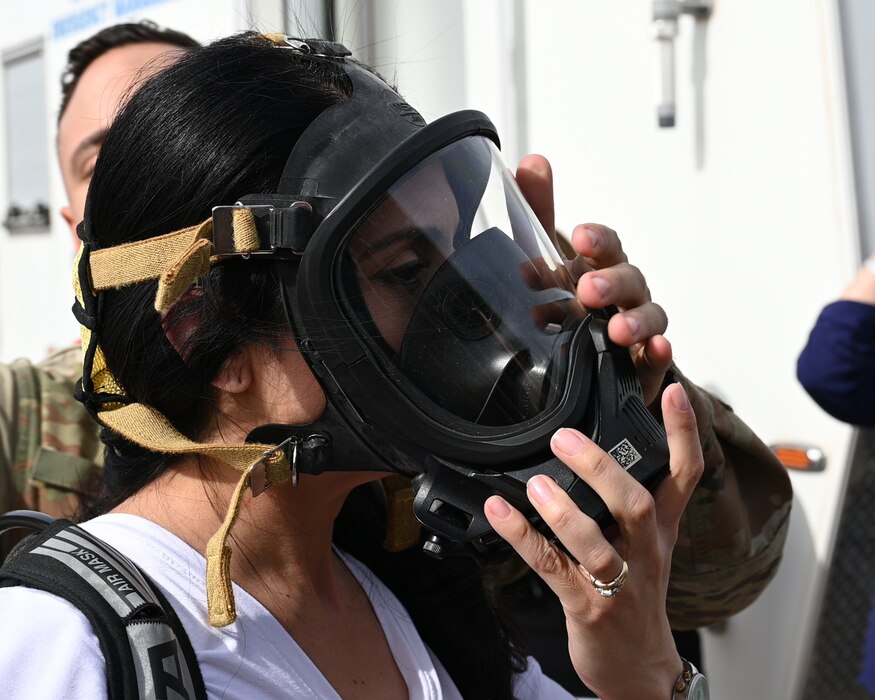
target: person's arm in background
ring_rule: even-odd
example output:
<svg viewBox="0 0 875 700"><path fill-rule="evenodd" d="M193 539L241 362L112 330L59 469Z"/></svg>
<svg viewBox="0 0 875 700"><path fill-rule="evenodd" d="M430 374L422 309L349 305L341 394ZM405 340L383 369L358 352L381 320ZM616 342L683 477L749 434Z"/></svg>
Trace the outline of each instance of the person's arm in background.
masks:
<svg viewBox="0 0 875 700"><path fill-rule="evenodd" d="M14 378L10 366L6 364L0 364L0 514L11 509L14 490L13 482L14 444L15 427L17 420L17 405Z"/></svg>
<svg viewBox="0 0 875 700"><path fill-rule="evenodd" d="M98 427L81 404L74 399L72 392L80 372L82 352L78 346L71 346L52 355L37 366L24 359L0 366L0 513L21 508L38 510L57 517L69 517L79 514L82 504L81 495L94 493L99 475L102 453Z"/></svg>
<svg viewBox="0 0 875 700"><path fill-rule="evenodd" d="M685 389L696 417L704 461L704 472L682 515L672 559L666 607L672 630L690 630L727 620L754 602L774 576L780 562L789 525L792 491L787 472L766 444L721 400L692 383L674 366L667 377L667 381L678 381Z"/></svg>
<svg viewBox="0 0 875 700"><path fill-rule="evenodd" d="M875 426L875 255L866 260L857 275L844 291L839 300L827 305L822 311L798 360L797 377L810 396L829 414L842 421L856 425Z"/></svg>
<svg viewBox="0 0 875 700"><path fill-rule="evenodd" d="M860 302L875 306L875 254L874 254L865 261L857 275L841 295L841 299Z"/></svg>

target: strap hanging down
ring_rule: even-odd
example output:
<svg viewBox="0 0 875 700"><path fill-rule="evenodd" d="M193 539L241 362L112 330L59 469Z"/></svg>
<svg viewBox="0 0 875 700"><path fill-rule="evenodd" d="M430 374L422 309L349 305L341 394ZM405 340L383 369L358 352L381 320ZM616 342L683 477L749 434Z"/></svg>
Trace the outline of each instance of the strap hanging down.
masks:
<svg viewBox="0 0 875 700"><path fill-rule="evenodd" d="M196 657L180 621L164 596L131 561L108 545L68 521L58 520L22 543L0 568L0 586L22 585L54 594L68 601L83 613L92 625L105 658L109 698L116 699L182 698L186 700L205 700L207 696Z"/></svg>
<svg viewBox="0 0 875 700"><path fill-rule="evenodd" d="M197 443L179 433L162 414L143 404L132 403L113 410L101 412L98 417L108 427L147 449L173 454L203 454L217 459L242 472L222 525L209 541L206 549L207 569L207 595L210 624L220 628L236 621L236 609L231 580L230 567L232 550L226 543L238 516L243 496L252 483L253 472L268 484L282 484L292 480L295 466L283 446L252 444ZM261 476L262 467L265 473Z"/></svg>

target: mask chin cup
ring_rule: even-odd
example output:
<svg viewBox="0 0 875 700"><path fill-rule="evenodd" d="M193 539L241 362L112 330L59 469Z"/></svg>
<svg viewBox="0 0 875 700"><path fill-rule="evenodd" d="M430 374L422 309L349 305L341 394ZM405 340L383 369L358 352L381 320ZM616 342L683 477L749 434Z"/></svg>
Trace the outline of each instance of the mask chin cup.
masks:
<svg viewBox="0 0 875 700"><path fill-rule="evenodd" d="M482 564L504 560L513 551L492 529L483 512L483 503L490 495L499 495L524 514L535 527L550 540L556 539L529 502L526 495L526 483L533 475L544 474L554 479L582 511L591 517L604 529L613 524L614 520L603 500L565 464L545 450L541 463L499 473L432 456L427 459L425 471L414 479L414 514L420 522L434 533L423 546L425 552L438 558L456 555L471 556ZM649 490L653 491L668 471L668 445L663 427L645 406L635 370L627 349L614 344L607 336L607 322L612 312L606 311L590 317L587 327L597 354L595 392L580 425L573 426L585 433Z"/></svg>

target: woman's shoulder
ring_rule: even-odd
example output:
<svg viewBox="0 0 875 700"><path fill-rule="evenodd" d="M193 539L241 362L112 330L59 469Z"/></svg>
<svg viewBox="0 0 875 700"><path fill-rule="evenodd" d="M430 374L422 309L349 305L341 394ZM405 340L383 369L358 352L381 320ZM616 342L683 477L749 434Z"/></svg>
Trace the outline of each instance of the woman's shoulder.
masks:
<svg viewBox="0 0 875 700"><path fill-rule="evenodd" d="M178 536L152 521L136 515L121 513L110 513L82 523L80 527L124 555L143 571L147 572L156 582L172 587L174 580L188 586L205 578L205 561L203 555L195 550Z"/></svg>
<svg viewBox="0 0 875 700"><path fill-rule="evenodd" d="M156 684L167 676L161 664L141 675L137 658L174 656L179 675L173 679L190 687L196 662L184 643L181 649L178 641L186 637L174 621L154 582L150 583L130 555L153 562L169 558L185 559L172 548L181 549L171 534L146 520L124 515L106 515L76 527L59 520L15 553L3 571L6 579L24 584L0 590L0 615L4 621L4 632L11 631L14 644L0 638L0 698L49 697L97 698L125 691L134 683ZM40 666L49 659L52 666L40 675ZM35 684L29 678L35 673L39 676ZM169 550L164 538L173 543Z"/></svg>
<svg viewBox="0 0 875 700"><path fill-rule="evenodd" d="M3 621L3 633L0 637L0 696L7 700L59 697L72 698L106 698L105 662L99 643L87 618L70 603L54 595L38 590L22 587L0 588L0 617Z"/></svg>

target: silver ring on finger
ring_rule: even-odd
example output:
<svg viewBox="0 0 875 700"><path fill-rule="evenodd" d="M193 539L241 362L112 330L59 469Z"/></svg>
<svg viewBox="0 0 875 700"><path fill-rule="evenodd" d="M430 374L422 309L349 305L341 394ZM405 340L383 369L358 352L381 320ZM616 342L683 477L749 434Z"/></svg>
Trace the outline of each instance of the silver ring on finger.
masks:
<svg viewBox="0 0 875 700"><path fill-rule="evenodd" d="M627 563L624 559L622 569L618 576L609 582L604 582L594 577L591 573L587 572L591 583L597 592L604 598L614 598L625 585L628 575L629 568Z"/></svg>

